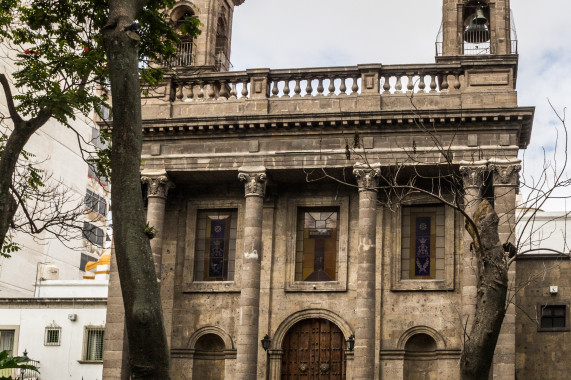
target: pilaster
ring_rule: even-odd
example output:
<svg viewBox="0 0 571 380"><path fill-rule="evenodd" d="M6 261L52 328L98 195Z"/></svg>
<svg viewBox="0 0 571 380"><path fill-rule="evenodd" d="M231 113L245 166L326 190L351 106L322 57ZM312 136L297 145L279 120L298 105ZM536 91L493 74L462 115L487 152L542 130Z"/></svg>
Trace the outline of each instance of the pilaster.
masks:
<svg viewBox="0 0 571 380"><path fill-rule="evenodd" d="M147 196L148 200L147 213L147 217L148 225L156 230L154 236L150 241L157 277L160 279L161 273L161 264L162 250L164 231L164 226L165 204L169 189L175 187L168 177L166 171L160 170L158 171L143 171L141 175L141 182L147 184Z"/></svg>
<svg viewBox="0 0 571 380"><path fill-rule="evenodd" d="M476 302L478 275L478 269L477 260L471 249L472 238L468 232L464 230L463 237L463 250L461 258L462 274L461 282L462 300L462 325L465 330L465 334L469 334L471 330L476 308ZM481 200L484 179L487 174L487 161L469 163L461 161L460 172L462 176L464 189L464 210L467 215L471 217L476 210Z"/></svg>
<svg viewBox="0 0 571 380"><path fill-rule="evenodd" d="M241 167L238 177L245 184L245 196L246 200L244 224L244 248L242 260L242 285L239 302L240 308L240 317L238 326L236 372L236 380L257 380L257 363L259 343L258 332L260 293L260 276L262 245L262 233L263 203L267 179L264 167Z"/></svg>
<svg viewBox="0 0 571 380"><path fill-rule="evenodd" d="M358 264L355 334L355 345L354 349L355 357L353 372L353 379L370 380L375 378L374 371L376 358L375 353L375 313L376 245L377 187L380 174L379 164L368 165L356 163L353 172L357 180L359 191L359 231Z"/></svg>
<svg viewBox="0 0 571 380"><path fill-rule="evenodd" d="M515 220L516 198L517 190L519 186L519 172L521 169L520 160L515 158L513 159L491 159L489 166L493 176L494 198L494 208L499 218L498 230L501 243L514 242L515 238ZM515 306L511 303L507 309L495 352L493 373L494 379L511 380L515 379ZM508 270L508 299L511 295L509 290L514 288L516 269L516 264L514 261Z"/></svg>

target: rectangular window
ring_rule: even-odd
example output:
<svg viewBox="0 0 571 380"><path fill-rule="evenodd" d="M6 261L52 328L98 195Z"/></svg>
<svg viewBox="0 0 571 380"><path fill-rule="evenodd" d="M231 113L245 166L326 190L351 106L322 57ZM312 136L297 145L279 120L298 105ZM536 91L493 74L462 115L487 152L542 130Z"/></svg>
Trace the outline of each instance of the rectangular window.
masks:
<svg viewBox="0 0 571 380"><path fill-rule="evenodd" d="M440 205L424 205L418 206L403 206L402 210L401 261L402 279L422 280L444 278L443 268L445 252L445 225L444 227L445 213L444 206Z"/></svg>
<svg viewBox="0 0 571 380"><path fill-rule="evenodd" d="M297 218L296 258L295 277L295 281L308 281L312 282L329 281L337 281L337 258L339 239L338 229L339 219L339 208L335 207L326 207L324 208L299 208Z"/></svg>
<svg viewBox="0 0 571 380"><path fill-rule="evenodd" d="M60 346L61 332L61 327L53 326L48 326L45 330L45 334L44 345L47 346Z"/></svg>
<svg viewBox="0 0 571 380"><path fill-rule="evenodd" d="M549 331L565 330L568 329L567 318L567 305L541 305L540 316L540 330Z"/></svg>
<svg viewBox="0 0 571 380"><path fill-rule="evenodd" d="M88 361L103 361L103 351L104 335L105 329L102 327L86 326L84 334L84 341L83 360Z"/></svg>
<svg viewBox="0 0 571 380"><path fill-rule="evenodd" d="M215 210L199 210L197 214L197 223L194 266L195 270L194 275L194 281L233 281L235 272L236 239L238 211L235 209L217 209Z"/></svg>
<svg viewBox="0 0 571 380"><path fill-rule="evenodd" d="M95 212L105 217L107 213L107 202L105 198L89 190L87 190L85 198L85 202L86 206Z"/></svg>
<svg viewBox="0 0 571 380"><path fill-rule="evenodd" d="M15 330L0 330L0 351L5 351L5 350L9 351L9 355L12 356L13 354L14 346L15 334Z"/></svg>
<svg viewBox="0 0 571 380"><path fill-rule="evenodd" d="M97 245L102 247L104 245L105 237L105 233L103 229L95 226L88 222L84 222L83 229L83 236L93 244Z"/></svg>

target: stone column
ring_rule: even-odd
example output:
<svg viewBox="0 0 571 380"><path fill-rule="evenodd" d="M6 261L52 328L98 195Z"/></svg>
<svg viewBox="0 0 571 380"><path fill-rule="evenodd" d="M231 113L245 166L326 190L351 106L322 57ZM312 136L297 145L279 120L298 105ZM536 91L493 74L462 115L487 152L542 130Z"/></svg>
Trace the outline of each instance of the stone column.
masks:
<svg viewBox="0 0 571 380"><path fill-rule="evenodd" d="M239 171L239 179L245 183L245 195L246 199L243 237L244 243L244 248L242 261L240 305L240 315L237 340L236 380L257 380L258 334L259 308L260 296L260 269L261 265L263 205L266 183L265 167L241 167Z"/></svg>
<svg viewBox="0 0 571 380"><path fill-rule="evenodd" d="M499 218L498 232L501 243L511 242L514 243L515 239L515 223L516 193L519 186L519 172L521 169L520 160L515 158L513 159L491 159L489 167L493 174L494 200L494 208ZM511 380L515 379L515 306L510 304L505 315L495 352L493 372L494 379ZM510 291L513 287L515 279L516 264L514 261L508 270L508 297L510 297Z"/></svg>
<svg viewBox="0 0 571 380"><path fill-rule="evenodd" d="M461 279L462 303L462 326L466 329L465 333L470 334L476 308L476 302L478 275L478 269L477 260L471 249L472 238L464 228L463 233L463 251L461 259L462 275ZM464 210L470 218L476 210L481 200L484 177L487 171L486 161L470 163L461 162L460 171L463 179L464 191Z"/></svg>
<svg viewBox="0 0 571 380"><path fill-rule="evenodd" d="M371 380L375 378L374 371L376 359L375 354L375 317L376 235L377 193L376 189L380 172L378 164L372 165L356 164L353 172L357 180L359 188L359 234L358 261L355 338L353 373L353 380Z"/></svg>
<svg viewBox="0 0 571 380"><path fill-rule="evenodd" d="M157 278L161 277L161 259L162 253L165 206L167 195L170 188L174 187L173 183L169 181L166 171L162 170L144 170L141 175L141 181L147 185L147 196L148 200L147 211L147 217L148 225L156 229L155 235L150 241L155 267Z"/></svg>

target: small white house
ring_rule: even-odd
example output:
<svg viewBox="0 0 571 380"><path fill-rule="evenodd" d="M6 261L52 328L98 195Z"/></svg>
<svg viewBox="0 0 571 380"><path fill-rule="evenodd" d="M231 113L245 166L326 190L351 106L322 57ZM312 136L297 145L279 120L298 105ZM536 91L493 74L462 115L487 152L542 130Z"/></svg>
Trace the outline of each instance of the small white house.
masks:
<svg viewBox="0 0 571 380"><path fill-rule="evenodd" d="M96 279L72 280L44 280L36 288L36 298L0 298L0 350L11 349L13 356L23 356L26 351L29 358L39 362L40 373L26 379L55 380L71 379L76 380L102 380L103 347L106 319L108 276L108 257L102 257L102 266L89 262L98 275ZM11 374L0 371L0 376Z"/></svg>

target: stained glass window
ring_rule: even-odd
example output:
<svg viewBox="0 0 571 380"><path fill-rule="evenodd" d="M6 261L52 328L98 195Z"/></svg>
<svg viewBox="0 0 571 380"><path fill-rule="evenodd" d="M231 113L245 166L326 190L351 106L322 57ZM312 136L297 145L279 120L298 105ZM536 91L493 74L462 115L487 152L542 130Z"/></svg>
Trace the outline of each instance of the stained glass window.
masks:
<svg viewBox="0 0 571 380"><path fill-rule="evenodd" d="M296 281L333 281L337 280L338 225L339 221L339 208L303 208L298 210L296 250Z"/></svg>
<svg viewBox="0 0 571 380"><path fill-rule="evenodd" d="M444 223L445 215L445 208L441 205L419 205L417 206L404 206L402 210L402 238L401 242L402 256L401 262L402 274L401 279L436 279L444 277L445 232L445 227Z"/></svg>
<svg viewBox="0 0 571 380"><path fill-rule="evenodd" d="M195 281L233 281L235 270L235 259L237 216L237 210L227 209L221 209L217 210L202 210L198 212L197 227L195 250Z"/></svg>

